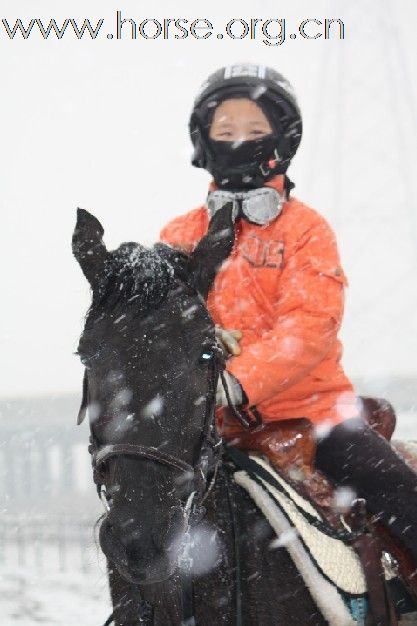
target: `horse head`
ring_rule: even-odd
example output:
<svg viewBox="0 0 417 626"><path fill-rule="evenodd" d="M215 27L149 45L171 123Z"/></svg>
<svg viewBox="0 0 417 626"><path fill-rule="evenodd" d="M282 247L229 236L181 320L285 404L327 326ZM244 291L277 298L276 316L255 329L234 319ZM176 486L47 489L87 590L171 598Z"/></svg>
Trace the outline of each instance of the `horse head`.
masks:
<svg viewBox="0 0 417 626"><path fill-rule="evenodd" d="M232 207L230 202L214 215L207 233L189 256L159 242L149 249L137 243L124 243L115 250L108 251L103 241L104 230L99 221L87 211L79 209L73 239L73 252L92 289L92 299L77 351L85 368L83 404L78 418L81 422L88 406L91 436L91 448L95 480L106 509L100 528L100 545L107 558L127 580L136 583L151 583L167 579L177 567L181 543L192 515L197 514L215 462L218 443L214 422L214 397L219 369L223 366L215 338L213 322L206 308L207 295L218 268L230 253L234 242Z"/></svg>

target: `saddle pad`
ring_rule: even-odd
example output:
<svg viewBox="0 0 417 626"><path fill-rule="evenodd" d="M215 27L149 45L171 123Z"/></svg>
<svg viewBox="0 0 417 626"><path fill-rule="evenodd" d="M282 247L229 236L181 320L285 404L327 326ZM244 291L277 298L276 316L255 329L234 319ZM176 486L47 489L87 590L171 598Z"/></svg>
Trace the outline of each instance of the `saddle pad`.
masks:
<svg viewBox="0 0 417 626"><path fill-rule="evenodd" d="M341 592L350 595L361 595L367 592L366 584L360 561L355 551L340 540L329 536L310 524L294 504L317 519L322 520L321 516L306 499L301 496L278 474L266 460L254 455L248 457L263 468L283 487L290 497L288 497L259 477L255 481L245 470L239 470L234 473L235 482L244 488L263 512L278 535L283 532L280 528L281 524L275 524L278 514L281 520L283 514L288 523L288 527L296 530L294 541L289 541L286 547L290 553L291 543L300 542L318 572ZM396 575L385 568L386 579L390 579Z"/></svg>

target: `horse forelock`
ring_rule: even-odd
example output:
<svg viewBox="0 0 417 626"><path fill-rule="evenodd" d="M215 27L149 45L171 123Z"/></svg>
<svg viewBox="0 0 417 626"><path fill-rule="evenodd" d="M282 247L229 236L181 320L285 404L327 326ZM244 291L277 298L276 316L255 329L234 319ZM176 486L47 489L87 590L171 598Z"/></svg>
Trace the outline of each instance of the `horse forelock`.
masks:
<svg viewBox="0 0 417 626"><path fill-rule="evenodd" d="M106 312L110 312L117 305L121 303L128 305L132 304L136 314L145 314L159 305L166 297L174 281L174 269L171 264L154 250L143 246L140 243L122 243L119 248L109 253L105 263L102 278L96 293L93 297L92 307L98 307Z"/></svg>
<svg viewBox="0 0 417 626"><path fill-rule="evenodd" d="M83 350L82 346L87 347L91 335L90 331L100 319L109 316L118 316L128 310L136 317L144 317L158 307L166 299L176 280L172 264L155 250L132 242L122 244L115 250L108 253L99 282L93 290L93 295L91 305L87 312L84 328L77 353L82 354Z"/></svg>

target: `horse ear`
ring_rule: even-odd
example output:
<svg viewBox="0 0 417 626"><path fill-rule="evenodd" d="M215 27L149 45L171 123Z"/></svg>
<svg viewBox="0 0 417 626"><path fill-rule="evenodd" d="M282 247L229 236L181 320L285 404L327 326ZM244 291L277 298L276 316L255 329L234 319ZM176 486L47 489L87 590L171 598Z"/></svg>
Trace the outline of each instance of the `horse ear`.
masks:
<svg viewBox="0 0 417 626"><path fill-rule="evenodd" d="M107 251L102 239L104 233L104 229L98 219L87 211L83 209L77 208L77 220L72 239L72 251L80 266L85 276L93 289L96 285L103 268L104 262L107 255Z"/></svg>
<svg viewBox="0 0 417 626"><path fill-rule="evenodd" d="M189 265L191 278L194 285L202 296L206 299L210 288L217 271L224 260L228 257L232 250L235 238L234 225L232 217L233 203L227 201L213 216L209 225L208 231L204 237L200 240L191 256Z"/></svg>

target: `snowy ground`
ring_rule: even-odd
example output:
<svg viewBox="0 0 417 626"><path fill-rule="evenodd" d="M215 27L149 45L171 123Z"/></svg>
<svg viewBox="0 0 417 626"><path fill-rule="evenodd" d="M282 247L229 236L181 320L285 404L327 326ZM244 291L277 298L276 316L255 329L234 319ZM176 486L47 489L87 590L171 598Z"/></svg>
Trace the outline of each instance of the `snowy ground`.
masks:
<svg viewBox="0 0 417 626"><path fill-rule="evenodd" d="M105 561L95 543L92 520L91 530L78 542L67 543L64 549L62 544L57 544L51 536L41 544L33 542L22 549L22 542L16 542L11 534L2 551L0 569L0 622L2 626L99 626L104 623L111 611L108 591Z"/></svg>
<svg viewBox="0 0 417 626"><path fill-rule="evenodd" d="M89 574L79 572L57 573L50 574L45 572L41 575L34 570L18 568L2 569L0 575L0 596L1 600L0 611L2 626L99 626L103 624L111 612L105 572L99 569Z"/></svg>

